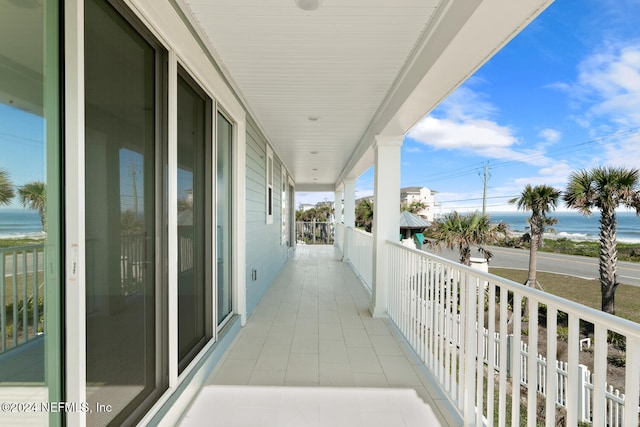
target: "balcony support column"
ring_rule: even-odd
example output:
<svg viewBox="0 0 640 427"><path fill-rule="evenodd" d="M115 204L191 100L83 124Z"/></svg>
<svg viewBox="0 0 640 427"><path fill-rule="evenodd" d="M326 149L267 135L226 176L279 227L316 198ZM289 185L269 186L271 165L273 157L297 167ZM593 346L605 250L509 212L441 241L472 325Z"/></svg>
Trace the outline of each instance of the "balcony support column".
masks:
<svg viewBox="0 0 640 427"><path fill-rule="evenodd" d="M383 317L387 316L389 287L388 264L386 246L386 241L398 241L399 235L399 221L401 150L404 135L376 135L375 154L373 223L373 275L372 298L370 306L370 310L373 317Z"/></svg>
<svg viewBox="0 0 640 427"><path fill-rule="evenodd" d="M355 226L355 189L356 179L349 179L344 181L344 240L343 261L348 261L349 259L351 242L349 229L353 229Z"/></svg>

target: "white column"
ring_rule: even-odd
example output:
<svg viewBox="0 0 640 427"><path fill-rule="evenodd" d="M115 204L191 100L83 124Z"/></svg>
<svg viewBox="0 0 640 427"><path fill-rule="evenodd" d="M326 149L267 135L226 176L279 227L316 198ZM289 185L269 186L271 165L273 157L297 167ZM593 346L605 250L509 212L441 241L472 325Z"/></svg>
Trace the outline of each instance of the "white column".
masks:
<svg viewBox="0 0 640 427"><path fill-rule="evenodd" d="M337 231L338 229L338 224L342 224L342 217L343 203L342 190L340 186L338 190L337 188L334 193L334 223L335 237L334 245L339 247L343 246L344 238L344 232L342 235L338 235Z"/></svg>
<svg viewBox="0 0 640 427"><path fill-rule="evenodd" d="M353 229L355 226L355 188L356 180L354 179L344 180L344 239L343 260L345 261L349 260L349 248L351 243L349 237L349 228Z"/></svg>
<svg viewBox="0 0 640 427"><path fill-rule="evenodd" d="M385 247L387 241L398 241L399 235L399 221L401 148L404 136L392 135L394 136L376 135L375 154L373 233L373 275L372 298L370 310L373 317L382 317L386 316L388 305L388 264Z"/></svg>

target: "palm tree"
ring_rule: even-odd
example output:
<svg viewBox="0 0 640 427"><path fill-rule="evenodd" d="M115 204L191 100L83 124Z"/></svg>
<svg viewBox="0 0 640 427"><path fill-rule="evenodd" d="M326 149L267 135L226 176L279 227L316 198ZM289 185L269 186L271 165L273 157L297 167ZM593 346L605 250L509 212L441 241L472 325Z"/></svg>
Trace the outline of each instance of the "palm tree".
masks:
<svg viewBox="0 0 640 427"><path fill-rule="evenodd" d="M363 198L358 204L355 209L355 223L356 227L364 228L366 232L371 232L373 224L373 202L367 198Z"/></svg>
<svg viewBox="0 0 640 427"><path fill-rule="evenodd" d="M531 216L528 220L530 227L530 234L531 238L530 247L530 254L528 272L528 277L525 285L532 287L537 284L536 276L537 250L544 242L543 237L546 227L557 223L557 218L546 217L547 212L555 209L561 193L560 190L548 185L540 185L532 187L529 183L522 192L520 196L510 200L509 203L516 204L518 209L526 211L531 211Z"/></svg>
<svg viewBox="0 0 640 427"><path fill-rule="evenodd" d="M594 208L600 209L600 245L599 268L602 300L601 305L601 310L615 315L614 295L618 284L616 275L617 271L617 240L616 236L617 220L615 210L620 205L634 209L639 216L640 213L639 170L631 169L608 167L597 167L590 170L582 170L572 173L569 178L569 182L564 194L564 200L568 207L576 209L585 216L590 216Z"/></svg>
<svg viewBox="0 0 640 427"><path fill-rule="evenodd" d="M5 170L0 168L0 205L9 205L10 201L14 196L13 184L11 183L8 172Z"/></svg>
<svg viewBox="0 0 640 427"><path fill-rule="evenodd" d="M414 214L417 214L426 208L427 206L426 204L420 201L413 201L410 203L406 202L401 202L400 211L407 211Z"/></svg>
<svg viewBox="0 0 640 427"><path fill-rule="evenodd" d="M450 249L458 249L460 254L460 262L468 267L471 263L471 246L478 245L480 251L484 254L487 259L491 256L489 251L481 245L493 243L501 236L504 236L507 232L507 228L506 224L502 222L496 223L491 223L489 216L476 212L462 216L456 211L454 211L433 222L430 227L424 231L430 239L428 244L438 250L442 245Z"/></svg>
<svg viewBox="0 0 640 427"><path fill-rule="evenodd" d="M23 185L18 188L19 195L22 206L26 208L38 211L44 231L46 232L46 188L44 182L40 181L35 181Z"/></svg>

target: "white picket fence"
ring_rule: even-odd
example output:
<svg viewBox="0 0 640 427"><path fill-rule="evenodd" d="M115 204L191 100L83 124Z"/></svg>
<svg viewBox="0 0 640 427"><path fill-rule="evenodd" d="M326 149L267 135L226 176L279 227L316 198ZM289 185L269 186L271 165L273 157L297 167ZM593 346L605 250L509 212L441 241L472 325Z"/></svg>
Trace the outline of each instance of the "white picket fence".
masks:
<svg viewBox="0 0 640 427"><path fill-rule="evenodd" d="M579 363L578 388L579 392L578 401L578 421L591 423L591 417L593 405L593 395L594 385L592 372L584 365ZM606 413L607 427L620 427L624 418L625 400L625 394L607 384L606 385L605 397L606 401ZM556 395L556 404L561 407L566 408L567 404L566 395L569 367L567 362L556 360L556 366L555 371L557 378L558 389ZM537 367L537 391L546 397L547 393L546 386L546 378L548 374L547 358L537 353L536 357ZM531 357L527 343L521 342L520 357L520 383L524 386L528 386L528 364Z"/></svg>
<svg viewBox="0 0 640 427"><path fill-rule="evenodd" d="M591 423L591 418L593 403L593 375L586 365L578 364L579 376L578 421ZM607 427L621 427L624 415L625 394L607 384L605 394ZM499 333L493 333L494 337L491 341L488 329L483 328L484 339L482 349L483 359L486 364L489 360L489 352L492 351L495 362L494 368L497 373L503 368L500 358L501 337ZM556 360L555 365L556 380L558 385L556 396L556 404L566 409L567 405L568 362ZM548 393L546 389L548 370L547 358L540 354L536 354L536 379L537 391L546 397ZM528 378L530 353L528 343L520 341L520 385L527 387L529 382ZM449 321L442 326L445 338L457 337L455 346L460 347L460 339L462 335L460 315L453 316L449 315ZM512 357L511 352L513 348L513 336L508 334L506 341L507 348L506 367L507 377L511 377L512 371L510 364ZM458 330L456 334L451 333L454 327Z"/></svg>

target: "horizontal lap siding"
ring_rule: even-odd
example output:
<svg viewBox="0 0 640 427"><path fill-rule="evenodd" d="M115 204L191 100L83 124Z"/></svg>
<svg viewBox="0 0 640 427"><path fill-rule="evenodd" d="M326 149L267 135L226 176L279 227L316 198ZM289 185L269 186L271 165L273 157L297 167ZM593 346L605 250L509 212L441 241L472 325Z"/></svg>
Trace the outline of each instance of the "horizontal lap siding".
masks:
<svg viewBox="0 0 640 427"><path fill-rule="evenodd" d="M246 177L246 275L247 313L251 313L266 291L287 259L287 247L281 244L281 180L282 163L274 154L274 174L273 191L274 195L273 212L273 224L266 224L266 140L258 130L253 121L247 120ZM252 272L255 268L257 272L257 280L252 281Z"/></svg>

